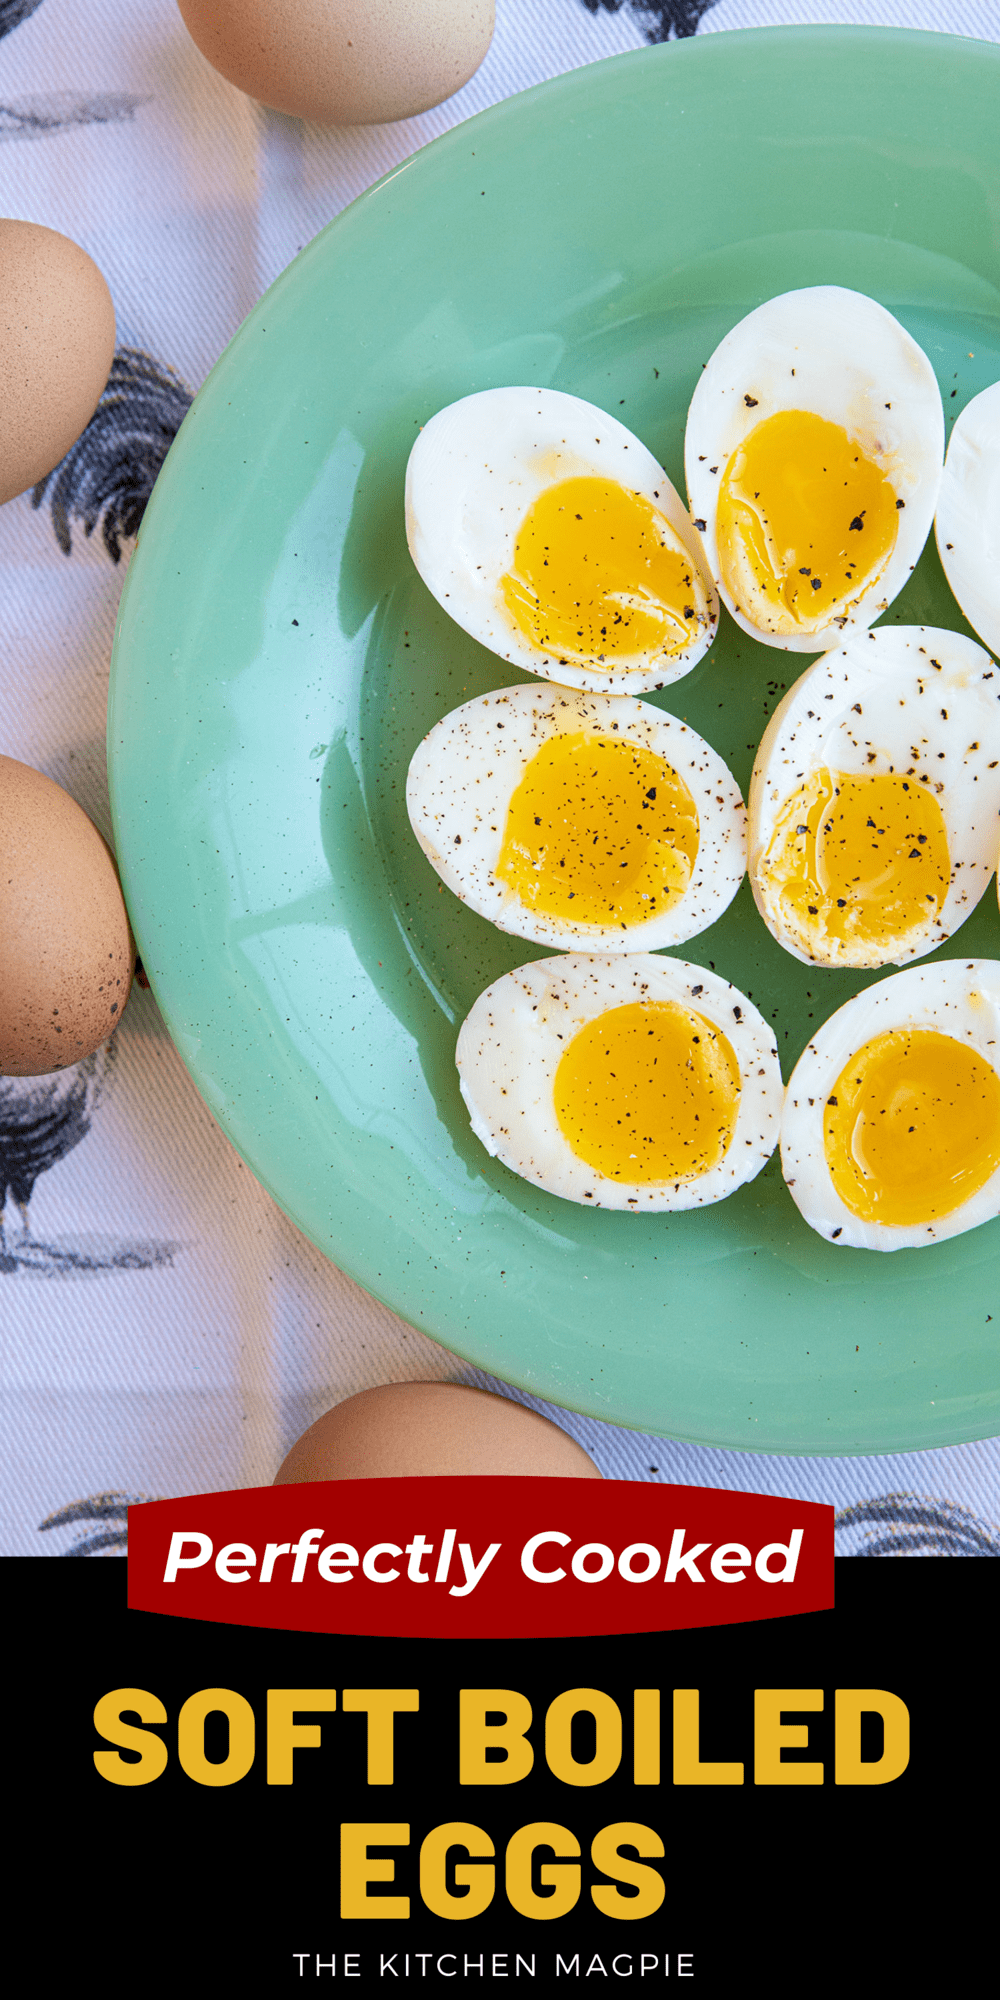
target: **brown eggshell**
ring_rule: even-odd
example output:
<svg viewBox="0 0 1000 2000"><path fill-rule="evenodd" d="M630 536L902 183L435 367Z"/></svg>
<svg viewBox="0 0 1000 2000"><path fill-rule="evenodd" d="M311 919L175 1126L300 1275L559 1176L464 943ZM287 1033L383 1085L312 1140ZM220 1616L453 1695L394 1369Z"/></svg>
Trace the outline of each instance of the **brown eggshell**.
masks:
<svg viewBox="0 0 1000 2000"><path fill-rule="evenodd" d="M134 971L134 947L114 860L99 832L75 801L50 779L22 763L0 755L0 1075L39 1075L70 1066L93 1052L108 1037L121 1018Z"/></svg>
<svg viewBox="0 0 1000 2000"><path fill-rule="evenodd" d="M452 1475L557 1476L595 1478L602 1476L583 1448L552 1422L522 1405L465 1385L437 1382L417 1382L372 1388L343 1401L312 1425L293 1445L275 1478L275 1484L341 1479Z"/></svg>
<svg viewBox="0 0 1000 2000"><path fill-rule="evenodd" d="M20 494L54 469L89 422L107 381L115 348L115 313L108 288L98 268L79 245L54 230L27 221L0 219L0 503Z"/></svg>
<svg viewBox="0 0 1000 2000"><path fill-rule="evenodd" d="M258 102L282 112L319 123L348 125L399 120L432 107L457 91L479 67L490 45L494 23L494 0L177 0L185 23L198 48L221 74Z"/></svg>

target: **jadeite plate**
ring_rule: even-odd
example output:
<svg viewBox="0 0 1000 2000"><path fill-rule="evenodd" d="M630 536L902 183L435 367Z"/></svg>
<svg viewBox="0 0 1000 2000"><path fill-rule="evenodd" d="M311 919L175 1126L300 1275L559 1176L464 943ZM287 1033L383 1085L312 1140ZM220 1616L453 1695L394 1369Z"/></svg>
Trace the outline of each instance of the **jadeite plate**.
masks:
<svg viewBox="0 0 1000 2000"><path fill-rule="evenodd" d="M140 952L171 1032L209 1106L255 1173L309 1238L364 1286L447 1347L516 1384L593 1416L675 1437L757 1450L845 1454L947 1444L1000 1433L1000 1219L944 1245L886 1256L835 1248L807 1230L783 1185L777 1156L758 1180L718 1207L668 1218L594 1213L536 1191L486 1156L469 1131L453 1060L458 1025L486 984L539 951L492 928L443 889L409 831L403 789L412 749L440 715L477 693L520 679L448 621L411 567L403 523L404 465L420 424L448 401L496 384L548 384L604 406L638 432L681 487L684 414L702 363L730 326L769 295L830 281L873 294L899 317L933 358L950 418L1000 371L1000 48L921 33L807 29L714 35L591 65L453 129L366 194L305 249L249 317L201 392L157 482L124 593L113 662L108 743L118 852ZM811 1031L868 978L800 967L763 930L745 884L726 919L679 950L740 984L775 1023L786 1077ZM746 785L768 712L808 660L750 643L724 616L716 646L692 674L653 700L691 720ZM930 545L890 618L965 629ZM991 891L949 954L1000 956L1000 921Z"/></svg>

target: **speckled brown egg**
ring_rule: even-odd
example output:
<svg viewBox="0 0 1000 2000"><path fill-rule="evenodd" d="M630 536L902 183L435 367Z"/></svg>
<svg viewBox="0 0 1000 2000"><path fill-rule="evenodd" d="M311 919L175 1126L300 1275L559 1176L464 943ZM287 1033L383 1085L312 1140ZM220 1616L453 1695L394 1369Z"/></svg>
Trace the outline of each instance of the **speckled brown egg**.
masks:
<svg viewBox="0 0 1000 2000"><path fill-rule="evenodd" d="M94 262L79 245L54 230L23 220L0 220L0 503L18 495L54 469L89 422L107 381L115 346L115 314L107 284Z"/></svg>
<svg viewBox="0 0 1000 2000"><path fill-rule="evenodd" d="M381 1386L354 1395L330 1410L296 1441L276 1476L275 1484L341 1479L416 1476L482 1475L602 1477L589 1455L568 1434L533 1409L466 1385L444 1382L417 1382Z"/></svg>
<svg viewBox="0 0 1000 2000"><path fill-rule="evenodd" d="M40 1075L64 1068L91 1054L118 1025L131 985L136 954L114 861L103 838L77 803L48 777L11 758L0 756L0 1075Z"/></svg>
<svg viewBox="0 0 1000 2000"><path fill-rule="evenodd" d="M202 53L222 75L260 103L294 116L326 124L389 122L420 113L452 95L473 75L489 48L494 26L494 0L344 0L177 0L186 26Z"/></svg>

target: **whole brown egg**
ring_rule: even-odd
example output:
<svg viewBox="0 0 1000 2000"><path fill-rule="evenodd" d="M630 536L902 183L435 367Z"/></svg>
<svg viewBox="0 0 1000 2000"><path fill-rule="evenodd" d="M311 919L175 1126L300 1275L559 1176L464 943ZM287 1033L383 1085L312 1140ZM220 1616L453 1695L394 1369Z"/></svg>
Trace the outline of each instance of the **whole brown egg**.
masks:
<svg viewBox="0 0 1000 2000"><path fill-rule="evenodd" d="M117 1027L129 993L135 964L134 946L113 856L99 832L77 803L50 778L9 757L0 756L0 1075L40 1075L68 1067L92 1053Z"/></svg>
<svg viewBox="0 0 1000 2000"><path fill-rule="evenodd" d="M557 1476L595 1478L603 1476L583 1448L549 1419L518 1403L466 1385L443 1382L414 1382L372 1388L350 1397L325 1414L296 1441L276 1475L275 1484L341 1479L455 1475Z"/></svg>
<svg viewBox="0 0 1000 2000"><path fill-rule="evenodd" d="M108 287L96 265L80 246L57 231L27 221L0 218L0 503L28 489L55 468L89 422L108 379L115 346L115 314Z"/></svg>
<svg viewBox="0 0 1000 2000"><path fill-rule="evenodd" d="M184 22L201 52L223 76L257 101L281 112L320 123L349 125L400 120L434 106L457 91L479 67L490 45L494 23L494 0L177 0Z"/></svg>

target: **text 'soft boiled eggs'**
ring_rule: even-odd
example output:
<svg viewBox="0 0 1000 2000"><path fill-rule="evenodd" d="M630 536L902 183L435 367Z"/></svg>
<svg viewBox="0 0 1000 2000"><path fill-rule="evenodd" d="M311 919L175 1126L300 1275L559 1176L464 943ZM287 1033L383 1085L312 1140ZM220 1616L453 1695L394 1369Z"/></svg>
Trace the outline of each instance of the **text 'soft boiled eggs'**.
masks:
<svg viewBox="0 0 1000 2000"><path fill-rule="evenodd" d="M994 871L1000 834L1000 671L982 649L963 635L933 627L887 627L860 635L815 662L792 688L773 715L758 752L749 793L749 871L755 900L767 926L785 949L805 963L868 969L920 957L947 940L977 905Z"/></svg>
<svg viewBox="0 0 1000 2000"><path fill-rule="evenodd" d="M656 460L640 441L606 412L573 396L546 389L509 387L480 392L444 408L423 427L411 452L406 475L406 526L411 555L424 582L458 625L507 661L561 684L610 693L643 693L681 678L703 656L716 632L719 605L684 504Z"/></svg>
<svg viewBox="0 0 1000 2000"><path fill-rule="evenodd" d="M1000 1212L1000 962L951 961L907 969L858 994L823 1025L802 1055L790 1079L781 1126L782 1170L795 1202L812 1229L842 1246L882 1250L925 1246L973 1228Z"/></svg>
<svg viewBox="0 0 1000 2000"><path fill-rule="evenodd" d="M584 1205L642 1213L693 1208L719 1201L760 1172L776 1145L781 1113L782 1081L773 1032L749 1000L726 980L694 964L643 954L619 957L571 955L541 959L505 975L477 999L460 1031L456 1054L462 1090L474 1131L488 1152L520 1176L552 1193Z"/></svg>
<svg viewBox="0 0 1000 2000"><path fill-rule="evenodd" d="M959 415L949 442L935 520L935 532L940 557L949 585L964 615L987 645L1000 651L1000 381L974 398Z"/></svg>
<svg viewBox="0 0 1000 2000"><path fill-rule="evenodd" d="M933 519L943 459L944 431L940 392L929 360L901 325L872 298L827 285L785 294L767 301L732 329L711 357L697 384L686 423L685 468L691 511L721 596L740 628L769 645L814 653L871 624L897 596L920 556Z"/></svg>
<svg viewBox="0 0 1000 2000"><path fill-rule="evenodd" d="M407 803L413 830L430 861L452 891L501 929L543 944L608 951L653 950L685 941L717 919L732 900L745 873L745 811L737 786L719 755L688 725L646 703L533 684L483 695L443 718L420 744L408 770Z"/></svg>

